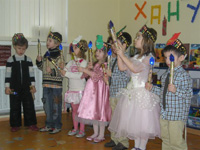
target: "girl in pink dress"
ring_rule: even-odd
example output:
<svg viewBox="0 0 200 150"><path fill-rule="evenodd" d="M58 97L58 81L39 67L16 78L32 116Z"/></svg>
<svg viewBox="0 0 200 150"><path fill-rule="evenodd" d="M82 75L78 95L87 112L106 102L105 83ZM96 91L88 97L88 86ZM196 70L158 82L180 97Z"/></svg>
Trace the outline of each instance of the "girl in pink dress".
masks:
<svg viewBox="0 0 200 150"><path fill-rule="evenodd" d="M87 138L88 141L93 141L97 143L105 140L104 135L105 130L105 126L109 123L111 116L111 109L109 103L109 86L107 85L108 81L108 78L104 71L105 70L107 65L105 61L106 61L107 52L102 39L102 36L98 35L97 37L96 44L97 49L95 54L97 61L98 62L94 63L94 68L90 63L87 68L79 67L78 70L91 77L87 81L83 96L78 109L78 120L83 123L88 124L93 124L93 126L94 134L88 137Z"/></svg>
<svg viewBox="0 0 200 150"><path fill-rule="evenodd" d="M68 62L63 71L62 69L61 72L63 76L68 78L68 90L65 94L65 101L66 103L70 103L72 107L72 116L74 129L68 132L68 135L72 136L74 135L79 138L84 137L85 135L84 124L80 123L80 130L78 130L78 121L74 118L77 116L77 112L84 90L86 84L86 80L85 79L81 79L81 77L83 73L82 72L78 72L78 66L85 67L87 66L87 61L84 59L86 58L85 53L88 49L88 46L86 41L82 39L81 40L82 36L79 36L73 41L71 47L69 48L73 49L70 51L74 51L74 59Z"/></svg>
<svg viewBox="0 0 200 150"><path fill-rule="evenodd" d="M153 139L156 137L160 137L160 127L159 118L160 114L159 97L145 89L145 83L147 82L149 70L150 70L150 66L149 61L152 56L155 57L154 47L154 43L157 37L157 34L155 30L151 28L149 28L145 25L137 34L135 40L135 47L140 52L130 59L125 56L123 52L122 44L118 43L121 48L117 50L118 67L122 71L127 70L127 73L130 74L131 78L130 82L127 84L127 88L121 90L118 94L119 100L115 110L111 121L109 126L109 130L116 133L116 137L127 137L132 140L135 140L135 147L131 150L145 150L148 139Z"/></svg>

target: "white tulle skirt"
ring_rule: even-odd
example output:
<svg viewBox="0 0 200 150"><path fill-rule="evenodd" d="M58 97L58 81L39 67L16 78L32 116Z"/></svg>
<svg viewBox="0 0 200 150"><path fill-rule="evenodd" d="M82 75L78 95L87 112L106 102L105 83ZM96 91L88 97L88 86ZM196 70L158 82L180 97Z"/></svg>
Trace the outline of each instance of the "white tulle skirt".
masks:
<svg viewBox="0 0 200 150"><path fill-rule="evenodd" d="M119 100L115 110L108 129L111 131L116 133L116 137L127 137L130 139L134 140L137 138L153 139L156 137L160 137L160 122L159 124L160 116L160 108L159 101L160 103L159 97L145 89L144 87L137 87L139 88L129 89L122 89L118 95Z"/></svg>
<svg viewBox="0 0 200 150"><path fill-rule="evenodd" d="M67 91L65 94L65 99L64 99L66 103L68 103L79 104L81 100L83 93L83 91Z"/></svg>

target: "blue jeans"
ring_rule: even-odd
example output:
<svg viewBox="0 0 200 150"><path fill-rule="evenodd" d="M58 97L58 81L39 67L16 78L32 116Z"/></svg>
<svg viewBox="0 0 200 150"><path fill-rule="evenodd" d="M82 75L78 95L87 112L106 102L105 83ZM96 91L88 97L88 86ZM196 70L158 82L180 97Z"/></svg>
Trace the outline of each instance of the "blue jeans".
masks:
<svg viewBox="0 0 200 150"><path fill-rule="evenodd" d="M46 115L46 119L45 123L47 127L55 128L60 129L61 129L62 125L61 121L62 117L62 88L50 88L44 87L43 90L43 100L44 108Z"/></svg>

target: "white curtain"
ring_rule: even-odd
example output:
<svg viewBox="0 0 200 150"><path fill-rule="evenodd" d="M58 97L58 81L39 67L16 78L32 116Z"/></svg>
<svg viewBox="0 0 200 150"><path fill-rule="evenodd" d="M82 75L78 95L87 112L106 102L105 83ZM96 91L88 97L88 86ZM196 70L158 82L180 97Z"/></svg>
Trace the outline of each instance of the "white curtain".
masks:
<svg viewBox="0 0 200 150"><path fill-rule="evenodd" d="M66 42L67 28L67 0L0 0L0 41L11 41L12 37L15 33L23 33L29 40L33 41L37 41L38 37L42 41L46 41L46 38L48 34L50 27L53 32L58 31L56 32L60 32L63 36L63 41Z"/></svg>

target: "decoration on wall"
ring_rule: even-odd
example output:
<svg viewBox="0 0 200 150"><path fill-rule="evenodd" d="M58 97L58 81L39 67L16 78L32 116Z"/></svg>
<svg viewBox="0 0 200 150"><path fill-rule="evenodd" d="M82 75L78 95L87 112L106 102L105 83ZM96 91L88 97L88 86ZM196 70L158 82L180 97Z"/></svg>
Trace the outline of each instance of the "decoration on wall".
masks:
<svg viewBox="0 0 200 150"><path fill-rule="evenodd" d="M168 10L167 14L163 14L165 15L168 22L170 22L172 17L176 17L176 20L179 21L180 17L180 3L179 1L181 0L177 0L175 1L171 0L171 2L168 2ZM162 16L161 15L161 11L162 11L161 7L163 6L159 5L153 5L155 6L151 6L151 24L153 24L153 20L156 19L158 20L158 24L160 24L160 20ZM145 0L141 8L139 7L137 3L135 3L135 7L137 8L138 12L134 19L135 20L137 20L140 15L141 15L145 18L143 19L147 19L147 15L144 12L145 9L148 9L146 8L145 7L147 3ZM196 7L191 4L187 4L186 7L190 9L194 10L194 13L191 20L192 24L195 21L197 14L200 8L200 0L198 0L198 3ZM172 7L174 8L177 9L173 11L172 9L171 9L173 4L177 6ZM158 12L158 15L156 16L155 17L154 12ZM181 8L184 9L184 8L185 7ZM188 1L190 0L186 0ZM148 4L150 4L149 2Z"/></svg>
<svg viewBox="0 0 200 150"><path fill-rule="evenodd" d="M164 17L162 23L162 35L165 36L166 36L167 32L167 20L165 16Z"/></svg>
<svg viewBox="0 0 200 150"><path fill-rule="evenodd" d="M154 5L156 6L151 6L151 24L153 24L153 20L156 19L158 19L158 24L160 24L161 12L161 5ZM154 16L154 9L158 9L158 15L156 16Z"/></svg>
<svg viewBox="0 0 200 150"><path fill-rule="evenodd" d="M200 44L191 44L190 56L189 60L190 58L190 65L200 65Z"/></svg>
<svg viewBox="0 0 200 150"><path fill-rule="evenodd" d="M171 12L171 2L168 3L168 22L170 22L171 18L171 16L176 16L177 17L177 21L179 21L179 8L180 4L179 6L179 0L177 0L176 11L177 12Z"/></svg>
<svg viewBox="0 0 200 150"><path fill-rule="evenodd" d="M156 62L163 63L165 63L164 56L162 55L162 51L165 46L167 45L162 43L161 43L157 43L159 44L156 44L155 48L156 58Z"/></svg>
<svg viewBox="0 0 200 150"><path fill-rule="evenodd" d="M139 12L137 14L135 18L136 21L137 19L141 13L143 17L146 18L147 18L146 14L143 12L144 6L145 6L147 2L145 0L141 8L139 7L137 3L135 3L135 5Z"/></svg>
<svg viewBox="0 0 200 150"><path fill-rule="evenodd" d="M199 1L197 5L197 7L191 6L193 5L188 4L187 7L193 10L194 10L194 12L191 22L193 23L194 22L198 11L200 7L200 0Z"/></svg>
<svg viewBox="0 0 200 150"><path fill-rule="evenodd" d="M11 56L11 46L0 45L0 66L5 66L8 58Z"/></svg>

